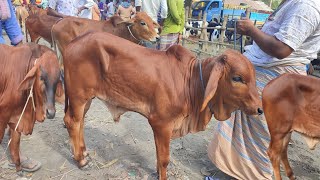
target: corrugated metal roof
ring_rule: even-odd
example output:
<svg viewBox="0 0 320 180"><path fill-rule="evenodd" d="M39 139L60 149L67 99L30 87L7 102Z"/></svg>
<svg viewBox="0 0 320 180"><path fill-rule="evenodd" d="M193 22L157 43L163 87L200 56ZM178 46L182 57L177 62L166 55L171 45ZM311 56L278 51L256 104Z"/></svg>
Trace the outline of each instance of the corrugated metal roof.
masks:
<svg viewBox="0 0 320 180"><path fill-rule="evenodd" d="M261 1L245 0L224 0L224 4L227 4L240 5L240 3L244 3L251 7L252 9L266 11L272 11L272 9L267 5L263 2Z"/></svg>

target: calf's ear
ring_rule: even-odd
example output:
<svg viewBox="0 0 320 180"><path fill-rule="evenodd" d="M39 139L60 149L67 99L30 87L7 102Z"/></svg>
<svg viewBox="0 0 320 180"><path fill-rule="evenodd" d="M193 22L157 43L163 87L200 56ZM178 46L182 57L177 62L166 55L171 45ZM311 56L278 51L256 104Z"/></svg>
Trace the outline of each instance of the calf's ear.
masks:
<svg viewBox="0 0 320 180"><path fill-rule="evenodd" d="M36 77L36 73L39 67L40 66L35 65L27 74L24 79L20 84L18 88L19 91L21 91L25 90L30 89L34 82Z"/></svg>
<svg viewBox="0 0 320 180"><path fill-rule="evenodd" d="M61 80L59 80L57 84L56 94L59 98L60 97L62 96L64 92Z"/></svg>
<svg viewBox="0 0 320 180"><path fill-rule="evenodd" d="M224 68L224 61L225 61L227 57L224 55L218 57L218 60L215 64L212 70L206 87L205 92L204 99L200 112L202 112L207 106L209 102L213 97L214 96L217 89L218 84L219 80L221 77L222 72Z"/></svg>

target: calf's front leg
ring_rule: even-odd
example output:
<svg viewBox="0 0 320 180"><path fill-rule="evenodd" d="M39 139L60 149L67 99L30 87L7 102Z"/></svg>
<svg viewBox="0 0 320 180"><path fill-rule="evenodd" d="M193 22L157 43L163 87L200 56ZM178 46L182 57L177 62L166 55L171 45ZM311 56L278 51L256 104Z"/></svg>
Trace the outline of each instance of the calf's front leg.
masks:
<svg viewBox="0 0 320 180"><path fill-rule="evenodd" d="M170 159L170 148L169 150L171 135L172 137L172 129L173 129L171 125L164 125L160 127L159 126L153 127L152 127L154 134L156 148L157 158L157 170L159 177L160 180L166 180L167 178L167 167L169 163Z"/></svg>
<svg viewBox="0 0 320 180"><path fill-rule="evenodd" d="M11 141L9 146L10 150L11 158L12 162L14 163L16 167L16 171L19 172L22 170L21 164L20 161L20 153L19 155L20 149L20 141L21 133L13 130L15 129L10 128Z"/></svg>

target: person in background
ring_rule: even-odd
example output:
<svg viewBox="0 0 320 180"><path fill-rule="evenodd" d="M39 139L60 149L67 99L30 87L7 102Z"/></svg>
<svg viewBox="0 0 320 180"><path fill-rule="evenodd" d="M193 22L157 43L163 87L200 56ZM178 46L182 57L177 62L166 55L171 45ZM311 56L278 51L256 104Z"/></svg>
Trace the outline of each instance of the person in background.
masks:
<svg viewBox="0 0 320 180"><path fill-rule="evenodd" d="M100 14L101 16L100 11L98 6L98 2L95 0L93 1L95 2L92 8L92 20L100 20L101 19Z"/></svg>
<svg viewBox="0 0 320 180"><path fill-rule="evenodd" d="M48 9L48 10L47 14L53 16L60 17L62 18L66 16L77 16L78 14L78 9L77 9L79 1L77 0L49 0Z"/></svg>
<svg viewBox="0 0 320 180"><path fill-rule="evenodd" d="M133 6L131 6L131 3L126 0L122 2L119 6L116 14L120 16L124 21L128 21L132 18L130 17L135 14L135 11Z"/></svg>
<svg viewBox="0 0 320 180"><path fill-rule="evenodd" d="M135 0L135 5L137 13L138 12L145 12L150 16L153 21L160 23L161 26L163 21L166 17L167 18L168 9L166 0ZM159 22L158 19L158 13L160 13L161 20Z"/></svg>
<svg viewBox="0 0 320 180"><path fill-rule="evenodd" d="M101 20L105 20L105 17L103 12L104 10L104 5L103 1L99 0L98 1L98 5L100 13L101 19Z"/></svg>
<svg viewBox="0 0 320 180"><path fill-rule="evenodd" d="M47 9L48 5L48 0L42 0L40 4L40 7L43 9Z"/></svg>
<svg viewBox="0 0 320 180"><path fill-rule="evenodd" d="M0 44L5 44L5 40L3 37L2 30L3 28L6 32L11 42L11 44L15 46L21 44L24 37L22 33L21 29L16 19L15 12L14 14L13 6L11 0L0 0Z"/></svg>
<svg viewBox="0 0 320 180"><path fill-rule="evenodd" d="M161 33L159 46L158 49L161 50L166 50L171 46L175 44L178 44L180 36L182 33L184 28L185 16L184 4L184 0L169 0L167 6L168 4L168 13L167 17L164 21L163 25L163 29Z"/></svg>
<svg viewBox="0 0 320 180"><path fill-rule="evenodd" d="M93 13L95 13L93 8L96 3L92 0L79 0L78 11L78 17L82 18L91 19L93 18Z"/></svg>
<svg viewBox="0 0 320 180"><path fill-rule="evenodd" d="M92 17L92 13L91 11L94 4L94 1L92 0L49 0L48 9L48 15L59 17L64 18L62 17L69 16L79 16L79 17L91 19Z"/></svg>
<svg viewBox="0 0 320 180"><path fill-rule="evenodd" d="M245 47L245 51L244 55L255 65L257 87L260 94L267 83L284 73L292 73L306 75L307 66L311 61L317 57L317 53L320 49L320 5L319 0L284 0L273 14L270 15L261 30L254 26L253 22L248 19L237 20L237 33L249 36L254 40L253 44ZM236 179L257 180L268 179L272 179L273 170L267 151L270 141L270 136L264 115L256 116L248 116L239 110L234 112L229 120L217 123L214 129L213 138L208 147L208 155L213 164L222 171ZM237 87L246 82L239 76L238 82L231 80Z"/></svg>
<svg viewBox="0 0 320 180"><path fill-rule="evenodd" d="M115 8L113 2L114 1L108 0L106 2L105 15L106 13L105 17L106 15L106 20L111 18L114 14L115 12Z"/></svg>

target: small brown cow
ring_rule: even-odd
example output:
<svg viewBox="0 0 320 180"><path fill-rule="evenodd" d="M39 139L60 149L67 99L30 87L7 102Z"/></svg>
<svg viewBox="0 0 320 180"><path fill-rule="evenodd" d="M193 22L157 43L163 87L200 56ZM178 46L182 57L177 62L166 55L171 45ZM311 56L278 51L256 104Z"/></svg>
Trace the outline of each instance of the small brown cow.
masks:
<svg viewBox="0 0 320 180"><path fill-rule="evenodd" d="M25 24L26 20L29 15L28 11L27 10L24 6L16 6L16 18L22 30L23 31L25 31L26 27L25 29ZM25 33L27 32L24 32Z"/></svg>
<svg viewBox="0 0 320 180"><path fill-rule="evenodd" d="M169 147L170 139L197 132L205 129L213 114L217 120L227 120L233 111L240 109L251 115L261 113L261 104L255 83L255 72L253 66L246 58L236 51L229 50L219 57L198 61L191 52L179 45L173 46L166 51L151 50L110 34L101 33L90 33L76 39L68 45L63 55L65 71L66 109L66 114L64 118L72 143L75 160L79 162L80 167L84 166L89 162L85 159L87 155L83 134L85 107L89 106L92 98L97 97L105 103L112 115L115 121L119 121L120 116L127 111L137 112L146 117L153 130L157 153L157 170L161 180L166 179L166 172L169 161Z"/></svg>
<svg viewBox="0 0 320 180"><path fill-rule="evenodd" d="M80 18L72 17L68 17L64 18L55 25L52 30L53 38L62 54L65 48L73 39L90 31L103 32L107 32L123 38L136 43L139 43L143 41L155 41L159 37L158 32L159 25L150 18L147 14L143 12L138 12L134 18L127 22L123 21L119 16L113 16L110 20L106 21L98 21Z"/></svg>
<svg viewBox="0 0 320 180"><path fill-rule="evenodd" d="M32 14L41 15L45 14L45 15L47 14L47 10L40 8L35 5L31 4L28 4L26 9L27 9L30 15Z"/></svg>
<svg viewBox="0 0 320 180"><path fill-rule="evenodd" d="M27 19L26 22L26 31L29 33L31 41L32 42L38 43L39 39L42 38L51 44L52 44L52 37L51 32L53 25L57 23L61 18L56 17L47 15L45 14L30 14ZM26 40L28 43L28 37L26 32Z"/></svg>
<svg viewBox="0 0 320 180"><path fill-rule="evenodd" d="M271 140L269 147L268 152L274 170L275 180L281 180L280 169L280 159L283 164L287 175L292 180L294 179L293 172L289 164L287 153L287 149L293 130L304 136L310 149L314 149L320 138L320 118L319 114L320 110L320 79L313 77L294 74L285 74L273 80L264 88L262 96L263 102L263 109L264 109L269 131L270 132Z"/></svg>
<svg viewBox="0 0 320 180"><path fill-rule="evenodd" d="M33 44L25 44L18 47L13 47L5 45L0 45L0 129L0 144L3 138L6 126L9 126L11 133L11 137L10 152L13 163L15 163L17 172L20 172L22 168L20 163L19 146L21 133L27 135L32 133L35 122L36 121L42 122L45 118L45 116L50 119L54 118L55 114L55 94L57 87L63 87L57 83L59 83L59 76L60 74L57 57L53 51L46 47L31 43ZM17 131L14 131L27 100L31 87L33 87L33 91L35 110L33 110L33 105L32 100L29 100L20 123L17 128Z"/></svg>

